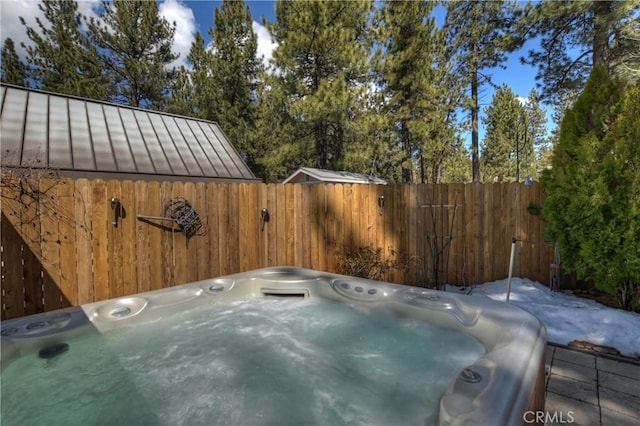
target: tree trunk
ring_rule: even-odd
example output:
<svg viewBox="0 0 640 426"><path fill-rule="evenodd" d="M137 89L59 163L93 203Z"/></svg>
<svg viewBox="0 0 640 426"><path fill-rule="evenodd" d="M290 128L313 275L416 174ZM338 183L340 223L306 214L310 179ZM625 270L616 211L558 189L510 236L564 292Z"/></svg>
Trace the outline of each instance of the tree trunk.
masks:
<svg viewBox="0 0 640 426"><path fill-rule="evenodd" d="M401 140L402 148L404 152L404 157L402 167L402 179L403 183L412 183L412 169L405 166L406 163L411 161L412 155L412 149L410 139L410 134L406 124L403 119L401 123Z"/></svg>
<svg viewBox="0 0 640 426"><path fill-rule="evenodd" d="M610 59L608 39L609 33L609 25L612 3L611 1L594 1L593 4L594 23L593 42L593 65L601 64L608 68L609 68Z"/></svg>
<svg viewBox="0 0 640 426"><path fill-rule="evenodd" d="M432 176L432 182L430 183L436 184L440 184L442 180L442 171L443 167L441 162L439 163L434 163L433 167Z"/></svg>
<svg viewBox="0 0 640 426"><path fill-rule="evenodd" d="M477 67L474 67L471 72L471 95L472 99L471 114L472 127L471 132L472 139L471 143L472 159L472 181L475 183L480 181L479 145L478 122L479 109L478 90L478 74Z"/></svg>
<svg viewBox="0 0 640 426"><path fill-rule="evenodd" d="M520 137L519 133L520 127L520 123L516 121L516 130L515 128L516 133L515 137L516 143L516 149L515 153L516 157L516 171L515 176L516 182L520 182Z"/></svg>
<svg viewBox="0 0 640 426"><path fill-rule="evenodd" d="M315 132L316 158L316 167L321 169L325 169L327 165L327 150L328 146L327 141L327 131L325 122L320 122L315 125L314 134Z"/></svg>

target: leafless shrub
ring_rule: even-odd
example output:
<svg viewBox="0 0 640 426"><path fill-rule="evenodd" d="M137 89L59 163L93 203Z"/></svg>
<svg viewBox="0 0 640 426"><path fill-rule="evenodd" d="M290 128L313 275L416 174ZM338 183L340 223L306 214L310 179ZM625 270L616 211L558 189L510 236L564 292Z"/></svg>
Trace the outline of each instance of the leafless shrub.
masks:
<svg viewBox="0 0 640 426"><path fill-rule="evenodd" d="M57 187L62 182L57 168L46 167L37 154L34 159L24 164L17 166L20 162L16 160L17 153L6 149L2 154L0 173L0 189L2 193L3 212L9 216L13 216L15 220L14 224L21 226L28 225L39 227L39 220L43 217L55 218L58 222L73 227L77 226L79 221L80 227L91 233L90 227L85 221L84 215L77 219L74 209L64 209L60 207L60 201ZM76 189L73 196L76 200L86 206L86 201ZM47 241L47 235L39 232L39 241ZM56 241L60 239L55 237Z"/></svg>
<svg viewBox="0 0 640 426"><path fill-rule="evenodd" d="M338 260L337 269L339 273L346 275L375 280L379 280L384 279L388 272L392 270L401 270L406 271L416 264L417 260L416 256L408 256L400 253L389 247L390 258L383 258L383 249L379 247L374 248L373 245L363 247L355 248L345 248L337 253Z"/></svg>

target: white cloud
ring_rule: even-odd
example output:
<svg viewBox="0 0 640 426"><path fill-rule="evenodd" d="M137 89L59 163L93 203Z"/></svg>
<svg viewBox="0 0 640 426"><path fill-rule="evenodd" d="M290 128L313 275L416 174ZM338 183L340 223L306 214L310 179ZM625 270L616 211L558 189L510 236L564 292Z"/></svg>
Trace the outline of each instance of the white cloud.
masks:
<svg viewBox="0 0 640 426"><path fill-rule="evenodd" d="M26 34L26 27L22 25L19 18L24 18L26 25L40 31L35 18L39 18L44 25L48 27L48 23L39 7L40 1L30 0L0 0L0 25L1 31L0 35L3 43L6 38L12 38L15 43L17 52L22 61L26 60L26 51L22 48L21 44L32 45ZM78 11L87 18L96 17L95 9L101 5L101 0L83 0L78 2Z"/></svg>
<svg viewBox="0 0 640 426"><path fill-rule="evenodd" d="M517 96L517 99L522 106L529 104L527 103L529 102L527 97Z"/></svg>
<svg viewBox="0 0 640 426"><path fill-rule="evenodd" d="M176 23L176 31L174 36L174 40L172 48L172 52L179 55L178 59L169 65L169 67L178 67L182 65L187 65L187 57L193 41L197 26L192 9L182 3L178 0L165 0L159 7L159 14L167 20L171 24Z"/></svg>
<svg viewBox="0 0 640 426"><path fill-rule="evenodd" d="M0 2L0 23L2 42L7 38L11 38L14 42L16 46L16 50L19 56L23 61L26 57L26 51L21 47L21 43L30 44L30 42L26 35L26 28L20 22L19 17L23 17L27 25L34 28L38 28L35 18L38 17L44 21L43 15L38 6L38 2L22 0L24 1L6 0Z"/></svg>
<svg viewBox="0 0 640 426"><path fill-rule="evenodd" d="M258 42L257 50L257 54L258 58L262 57L263 64L269 69L269 63L273 55L273 51L277 48L278 44L272 40L271 36L267 28L263 25L253 20L252 27L253 31L256 33Z"/></svg>

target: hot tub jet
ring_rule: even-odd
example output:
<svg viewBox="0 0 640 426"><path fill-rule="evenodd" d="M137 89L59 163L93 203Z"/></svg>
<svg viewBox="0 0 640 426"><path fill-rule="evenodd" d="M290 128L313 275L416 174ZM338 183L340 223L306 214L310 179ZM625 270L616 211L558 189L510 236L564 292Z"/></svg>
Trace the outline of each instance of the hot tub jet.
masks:
<svg viewBox="0 0 640 426"><path fill-rule="evenodd" d="M51 359L56 357L68 351L69 347L68 343L59 343L51 345L41 348L38 354L40 358L45 359Z"/></svg>

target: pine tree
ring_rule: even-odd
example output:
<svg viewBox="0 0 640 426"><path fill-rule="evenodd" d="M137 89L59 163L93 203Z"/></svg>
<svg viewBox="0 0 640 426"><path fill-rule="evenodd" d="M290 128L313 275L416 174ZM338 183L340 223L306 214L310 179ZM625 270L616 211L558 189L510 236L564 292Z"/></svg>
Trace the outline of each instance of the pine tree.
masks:
<svg viewBox="0 0 640 426"><path fill-rule="evenodd" d="M486 127L486 133L482 148L483 181L489 182L498 181L519 181L524 167L527 155L532 149L533 141L526 137L527 130L525 124L525 111L523 106L509 87L505 84L496 91L493 97L491 105L485 108L483 121Z"/></svg>
<svg viewBox="0 0 640 426"><path fill-rule="evenodd" d="M175 77L171 85L170 96L167 100L166 111L167 112L179 115L194 117L198 115L194 112L194 104L193 99L194 95L193 90L193 86L190 80L190 74L183 65L175 72Z"/></svg>
<svg viewBox="0 0 640 426"><path fill-rule="evenodd" d="M146 107L161 108L165 100L165 94L169 90L174 70L167 70L168 65L178 57L171 52L176 23L171 25L163 18L159 16L157 2L136 0L114 0L113 3L103 3L104 12L99 20L92 18L88 23L88 33L91 40L99 49L105 70L115 84L115 92L110 96L113 101L137 107Z"/></svg>
<svg viewBox="0 0 640 426"><path fill-rule="evenodd" d="M397 132L390 126L390 122L387 117L388 109L385 102L385 91L373 89L366 93L366 99L358 125L353 142L346 146L343 162L344 169L354 172L367 174L385 179L389 182L402 183L402 171L401 164L406 155L397 142Z"/></svg>
<svg viewBox="0 0 640 426"><path fill-rule="evenodd" d="M540 49L529 51L527 56L522 58L523 62L538 67L537 79L539 80L543 98L547 99L556 105L569 95L571 103L582 90L594 64L601 64L611 71L631 81L640 78L640 3L634 0L616 0L562 1L545 0L532 7L523 22L525 27L529 30L529 37L541 37Z"/></svg>
<svg viewBox="0 0 640 426"><path fill-rule="evenodd" d="M640 125L640 83L629 90L619 81L610 77L605 66L598 63L594 68L582 94L567 112L562 122L558 144L554 150L551 169L543 175L543 187L547 195L543 212L546 224L545 228L548 238L559 247L564 269L576 272L579 278L592 280L598 288L618 296L622 306L628 310L637 300L640 289L640 192L640 149L636 141Z"/></svg>
<svg viewBox="0 0 640 426"><path fill-rule="evenodd" d="M267 76L264 83L258 89L258 101L256 119L256 129L252 136L253 140L253 147L257 154L256 158L257 168L253 172L267 182L281 182L301 165L310 165L311 160L314 156L314 146L310 143L303 143L292 136L296 131L296 122L290 114L288 97L273 76Z"/></svg>
<svg viewBox="0 0 640 426"><path fill-rule="evenodd" d="M389 120L389 128L396 129L398 145L404 153L402 168L402 182L415 182L415 175L423 182L430 181L437 183L441 180L443 162L451 152L455 135L448 119L453 116L456 105L451 103L452 83L445 55L444 34L437 27L432 13L435 3L426 0L408 2L386 1L378 11L377 25L381 46L378 51L376 68L379 84L383 87L386 100L384 114Z"/></svg>
<svg viewBox="0 0 640 426"><path fill-rule="evenodd" d="M479 141L478 127L479 107L479 90L483 84L490 83L490 77L482 73L484 69L500 66L506 59L506 52L514 50L520 45L521 40L515 38L512 29L514 28L517 9L516 4L503 1L483 1L470 2L454 1L445 3L447 14L444 29L449 36L448 44L451 49L451 54L456 57L460 79L468 84L470 88L470 98L467 106L470 111L471 130L472 177L474 182L480 182Z"/></svg>
<svg viewBox="0 0 640 426"><path fill-rule="evenodd" d="M532 178L537 177L538 171L547 168L550 164L550 156L552 149L552 145L548 136L546 112L541 105L540 93L534 88L530 92L524 105L525 113L525 124L527 131L527 137L531 139L533 143L534 157L525 161L529 166L525 171L525 175Z"/></svg>
<svg viewBox="0 0 640 426"><path fill-rule="evenodd" d="M276 91L284 102L283 107L292 130L280 141L283 151L298 156L290 161L290 165L326 168L340 168L346 145L354 141L354 130L358 125L368 77L367 60L371 50L371 42L367 33L370 13L373 7L372 0L362 0L343 2L284 0L276 3L276 22L268 25L273 40L278 43L273 60L276 73L273 83L279 86ZM294 144L311 147L311 152L305 147L293 149Z"/></svg>
<svg viewBox="0 0 640 426"><path fill-rule="evenodd" d="M14 41L10 38L6 38L3 44L2 51L2 60L1 81L4 83L12 84L20 86L26 86L26 70L24 65L20 60L16 51Z"/></svg>
<svg viewBox="0 0 640 426"><path fill-rule="evenodd" d="M82 17L78 10L77 2L72 0L45 0L37 6L44 16L44 21L36 17L37 29L27 26L23 18L19 18L26 29L27 37L33 42L29 46L22 44L27 52L27 76L36 88L69 95L81 96L101 100L105 99L110 89L107 79L104 74L95 49L88 41L81 29L81 23Z"/></svg>
<svg viewBox="0 0 640 426"><path fill-rule="evenodd" d="M471 159L467 150L462 140L458 137L454 147L453 154L446 158L443 165L443 170L442 183L467 183L471 181Z"/></svg>
<svg viewBox="0 0 640 426"><path fill-rule="evenodd" d="M213 60L211 51L206 48L205 41L200 32L196 32L187 59L191 65L190 76L192 87L192 94L191 99L194 116L204 119L215 121L217 120L215 103L216 105L214 78L212 67Z"/></svg>
<svg viewBox="0 0 640 426"><path fill-rule="evenodd" d="M241 153L250 168L256 167L256 153L252 147L251 135L255 127L256 90L259 76L262 71L262 63L257 57L257 37L252 28L253 19L248 5L243 0L223 0L221 7L215 9L214 26L209 32L212 38L213 46L211 54L211 83L213 92L212 119L218 122L226 134Z"/></svg>

